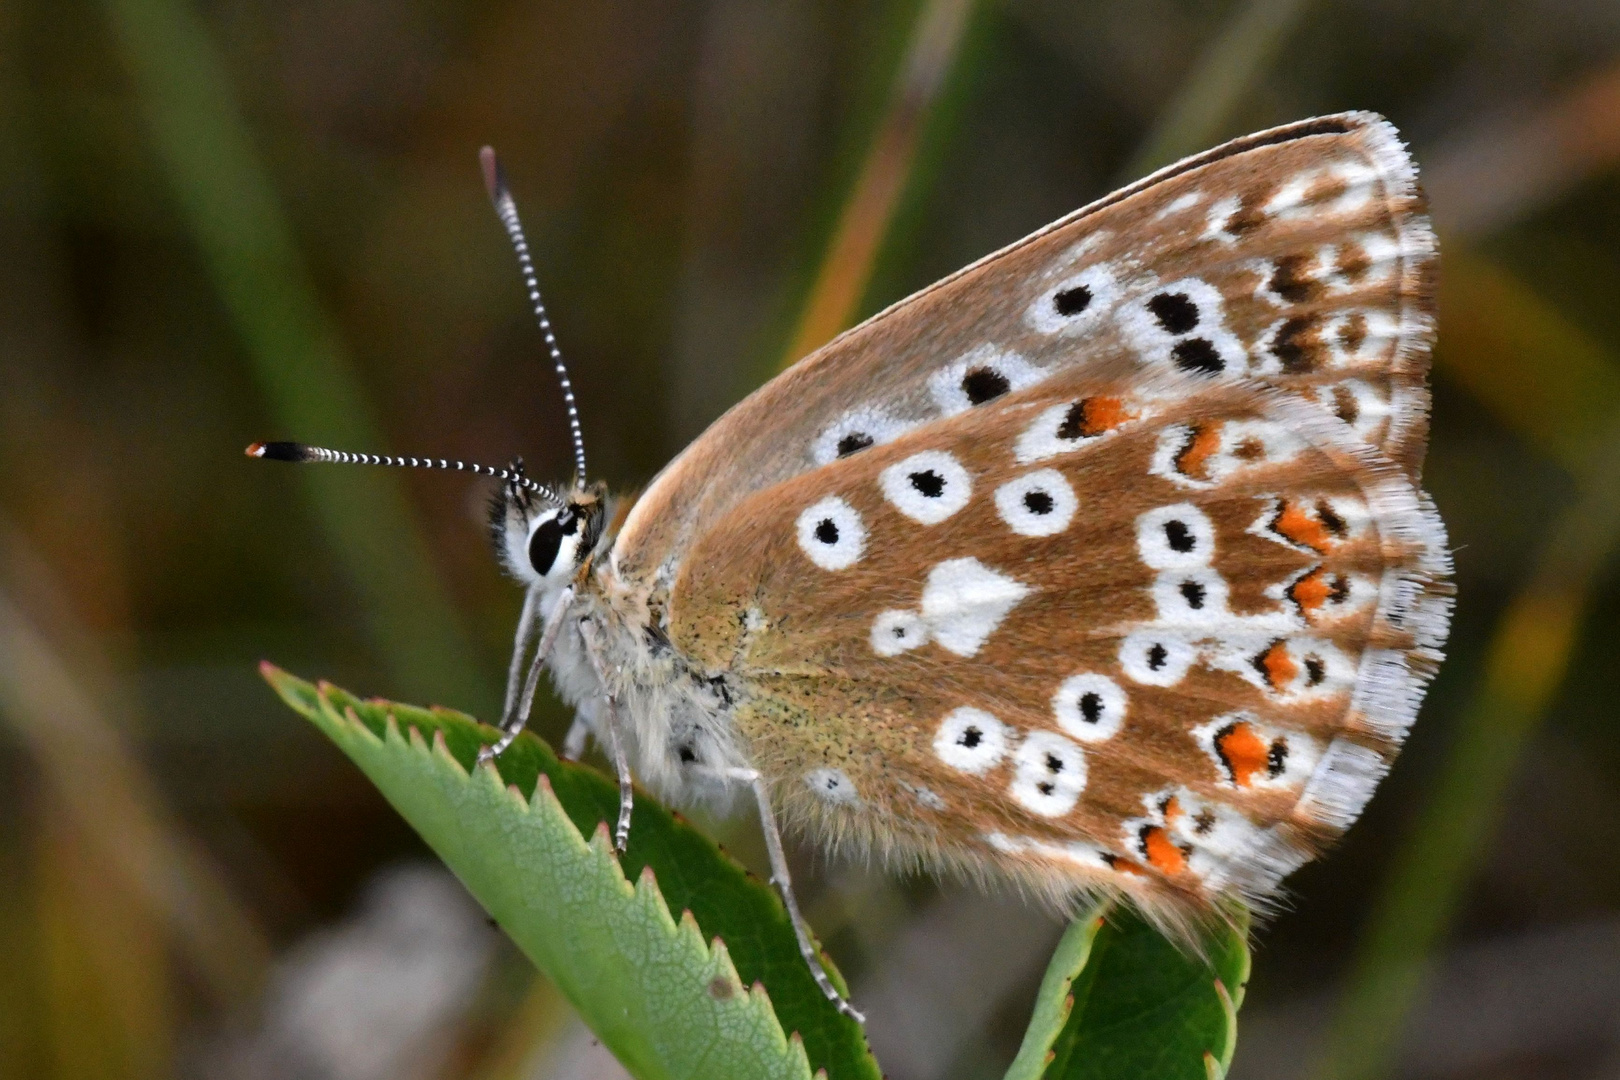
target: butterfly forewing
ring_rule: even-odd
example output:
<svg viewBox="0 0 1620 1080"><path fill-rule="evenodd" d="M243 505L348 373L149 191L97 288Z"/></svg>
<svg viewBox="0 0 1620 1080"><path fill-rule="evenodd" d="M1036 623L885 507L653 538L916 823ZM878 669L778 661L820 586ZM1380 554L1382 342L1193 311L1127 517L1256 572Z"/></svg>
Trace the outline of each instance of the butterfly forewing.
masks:
<svg viewBox="0 0 1620 1080"><path fill-rule="evenodd" d="M1185 926L1226 898L1264 903L1284 877L1356 818L1404 738L1443 644L1449 607L1444 529L1416 484L1426 439L1434 248L1411 163L1390 125L1370 114L1343 114L1254 135L1171 167L1064 219L866 321L741 402L671 464L629 513L613 549L613 571L697 677L720 684L750 764L771 781L785 818L829 843L1019 878L1060 898L1091 888L1128 893L1166 926Z"/></svg>
<svg viewBox="0 0 1620 1080"><path fill-rule="evenodd" d="M1256 901L1356 815L1404 734L1444 630L1444 535L1400 468L1357 440L1348 425L1276 391L1169 374L1147 379L1075 372L1002 397L751 496L707 530L687 558L670 603L670 641L705 670L725 673L739 690L736 719L758 768L777 779L787 813L825 837L949 863L997 867L1058 893L1096 887L1126 891L1173 923L1228 895Z"/></svg>
<svg viewBox="0 0 1620 1080"><path fill-rule="evenodd" d="M1311 120L1242 139L1186 161L1091 205L872 318L789 370L730 411L669 466L635 507L621 532L615 558L625 577L669 584L680 553L702 529L752 493L1071 369L1123 363L1143 372L1179 370L1227 380L1257 379L1290 390L1335 416L1415 478L1425 444L1434 247L1410 161L1390 125L1369 113Z"/></svg>

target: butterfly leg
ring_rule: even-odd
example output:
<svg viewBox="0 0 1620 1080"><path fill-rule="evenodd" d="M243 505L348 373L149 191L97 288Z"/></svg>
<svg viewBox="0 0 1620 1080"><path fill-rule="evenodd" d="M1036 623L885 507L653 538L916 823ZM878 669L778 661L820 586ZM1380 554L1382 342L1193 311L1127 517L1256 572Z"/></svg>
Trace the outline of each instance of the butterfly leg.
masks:
<svg viewBox="0 0 1620 1080"><path fill-rule="evenodd" d="M770 859L773 883L777 886L789 914L802 956L818 986L839 1011L863 1025L866 1019L834 986L822 965L808 926L800 912L792 886L781 838L769 799L769 793L763 777L754 769L730 768L721 771L729 779L749 784L755 796Z"/></svg>
<svg viewBox="0 0 1620 1080"><path fill-rule="evenodd" d="M592 728L591 722L582 709L576 712L576 716L563 740L561 754L562 759L571 762L578 761L583 755L587 747L587 741Z"/></svg>
<svg viewBox="0 0 1620 1080"><path fill-rule="evenodd" d="M571 586L562 590L551 613L547 618L526 677L514 700L514 679L520 670L525 639L532 635L533 616L530 607L539 607L536 592L531 592L532 603L526 600L518 634L518 641L509 677L507 706L502 725L503 733L498 742L483 747L477 756L480 763L491 760L506 750L527 725L544 660L552 649L572 604L574 592ZM530 628L526 633L525 624Z"/></svg>
<svg viewBox="0 0 1620 1080"><path fill-rule="evenodd" d="M628 763L619 717L617 697L612 691L601 655L600 638L593 623L587 619L580 622L580 631L585 647L585 652L603 690L603 726L606 730L608 749L613 758L619 784L620 796L619 816L615 832L615 849L622 853L627 849L633 806L633 780Z"/></svg>
<svg viewBox="0 0 1620 1080"><path fill-rule="evenodd" d="M508 727L517 710L520 691L524 684L525 668L525 658L538 630L541 592L538 587L527 590L515 635L513 651L510 663L502 714L502 729Z"/></svg>

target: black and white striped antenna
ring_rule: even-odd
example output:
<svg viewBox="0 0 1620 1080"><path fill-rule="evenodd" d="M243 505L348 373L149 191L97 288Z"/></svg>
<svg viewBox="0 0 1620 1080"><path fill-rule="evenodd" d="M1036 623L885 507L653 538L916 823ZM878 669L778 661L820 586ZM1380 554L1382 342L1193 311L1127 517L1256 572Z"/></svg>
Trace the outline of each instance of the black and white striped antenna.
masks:
<svg viewBox="0 0 1620 1080"><path fill-rule="evenodd" d="M540 328L563 393L571 432L576 470L575 487L582 490L586 482L586 458L577 405L569 377L544 304L526 238L514 201L506 184L504 172L492 147L484 146L479 155L487 192L515 250L533 311Z"/></svg>
<svg viewBox="0 0 1620 1080"><path fill-rule="evenodd" d="M512 468L494 467L451 459L382 455L335 450L296 442L256 442L247 447L245 452L248 457L280 461L356 464L469 472L497 478L524 489L553 505L563 504L557 494L524 474L520 464Z"/></svg>

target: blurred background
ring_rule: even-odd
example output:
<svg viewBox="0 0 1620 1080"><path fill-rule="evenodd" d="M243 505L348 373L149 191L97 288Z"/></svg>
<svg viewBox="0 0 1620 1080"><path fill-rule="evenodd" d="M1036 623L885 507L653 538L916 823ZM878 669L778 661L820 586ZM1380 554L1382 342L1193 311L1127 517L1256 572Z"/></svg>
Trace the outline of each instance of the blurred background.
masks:
<svg viewBox="0 0 1620 1080"><path fill-rule="evenodd" d="M487 490L461 476L268 466L242 457L245 443L270 437L500 463L521 452L538 475L569 473L564 412L474 160L485 141L502 149L578 392L593 472L621 489L636 487L729 404L846 324L1168 160L1252 129L1347 107L1385 112L1413 143L1443 236L1441 328L1428 482L1457 544L1459 603L1451 653L1400 764L1340 851L1296 875L1288 908L1259 931L1234 1078L1620 1077L1620 733L1615 707L1620 589L1609 572L1620 529L1620 9L1612 0L867 0L600 0L594 3L414 0L9 0L0 6L0 1078L579 1078L623 1075L353 767L257 680L260 658L352 689L494 716L520 594L497 574L480 521ZM850 976L878 1057L894 1080L999 1077L1015 1048L1058 924L1013 899L821 861L801 849L796 874L813 921ZM764 853L747 820L708 825L755 867ZM555 740L567 719L550 703L535 726Z"/></svg>

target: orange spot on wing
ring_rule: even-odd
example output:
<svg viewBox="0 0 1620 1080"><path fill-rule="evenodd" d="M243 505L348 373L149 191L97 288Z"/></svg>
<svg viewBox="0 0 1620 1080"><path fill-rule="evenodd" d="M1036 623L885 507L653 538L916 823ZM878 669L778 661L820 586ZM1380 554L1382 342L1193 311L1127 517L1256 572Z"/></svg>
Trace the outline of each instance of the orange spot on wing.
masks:
<svg viewBox="0 0 1620 1080"><path fill-rule="evenodd" d="M1173 825L1176 820L1183 812L1178 800L1174 795L1164 802L1161 811L1167 825Z"/></svg>
<svg viewBox="0 0 1620 1080"><path fill-rule="evenodd" d="M1307 616L1318 614L1332 593L1333 587L1328 573L1323 567L1318 567L1294 582L1289 591L1289 596Z"/></svg>
<svg viewBox="0 0 1620 1080"><path fill-rule="evenodd" d="M1283 641L1276 641L1254 661L1268 684L1274 689L1280 689L1292 683L1298 674L1298 666Z"/></svg>
<svg viewBox="0 0 1620 1080"><path fill-rule="evenodd" d="M1165 829L1157 826L1149 826L1144 830L1142 838L1142 847L1148 863L1156 869L1166 874L1179 874L1187 869L1186 854L1173 842Z"/></svg>
<svg viewBox="0 0 1620 1080"><path fill-rule="evenodd" d="M1238 722L1216 734L1214 741L1217 753L1234 781L1240 787L1249 787L1256 774L1265 773L1269 767L1269 749L1252 726L1245 722Z"/></svg>
<svg viewBox="0 0 1620 1080"><path fill-rule="evenodd" d="M1088 437L1100 435L1136 418L1136 414L1127 410L1121 398L1097 396L1083 399L1081 403L1082 414L1081 435Z"/></svg>
<svg viewBox="0 0 1620 1080"><path fill-rule="evenodd" d="M1202 424L1194 428L1193 437L1175 457L1175 468L1184 475L1197 479L1208 479L1207 462L1221 447L1221 424Z"/></svg>
<svg viewBox="0 0 1620 1080"><path fill-rule="evenodd" d="M1325 554L1332 544L1330 532L1321 521L1313 517L1300 505L1291 501L1283 504L1271 525L1273 531L1294 543Z"/></svg>
<svg viewBox="0 0 1620 1080"><path fill-rule="evenodd" d="M1131 860L1114 856L1108 859L1108 864L1112 870L1139 876L1147 876L1146 868Z"/></svg>

